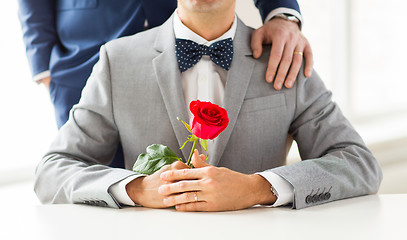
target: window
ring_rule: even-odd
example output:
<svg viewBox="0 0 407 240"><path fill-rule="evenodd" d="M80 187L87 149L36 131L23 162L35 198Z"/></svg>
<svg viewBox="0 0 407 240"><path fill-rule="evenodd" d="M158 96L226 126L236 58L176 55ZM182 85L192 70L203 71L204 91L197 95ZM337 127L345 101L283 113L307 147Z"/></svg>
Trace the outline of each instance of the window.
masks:
<svg viewBox="0 0 407 240"><path fill-rule="evenodd" d="M407 120L407 96L405 92L407 85L407 77L404 73L405 57L405 50L404 46L407 39L404 23L404 14L403 9L407 6L407 2L394 0L390 0L385 2L376 0L299 0L304 19L304 33L310 41L313 48L315 63L315 67L334 94L334 98L368 143L375 144L384 141L407 138L407 129L404 125Z"/></svg>

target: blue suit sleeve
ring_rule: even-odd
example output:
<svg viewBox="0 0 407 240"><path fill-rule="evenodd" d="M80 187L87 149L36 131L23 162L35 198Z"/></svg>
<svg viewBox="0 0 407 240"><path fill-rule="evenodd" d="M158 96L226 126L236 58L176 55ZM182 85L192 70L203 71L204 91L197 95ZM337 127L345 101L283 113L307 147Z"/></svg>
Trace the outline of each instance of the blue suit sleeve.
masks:
<svg viewBox="0 0 407 240"><path fill-rule="evenodd" d="M31 71L34 76L44 71L49 70L49 64L51 52L53 47L58 40L55 24L55 13L56 9L54 0L18 0L19 5L19 9L18 13L22 28L24 44L25 44L27 56L31 67Z"/></svg>
<svg viewBox="0 0 407 240"><path fill-rule="evenodd" d="M300 13L300 9L297 1L295 0L254 0L254 2L260 13L263 21L264 22L268 14L275 9L280 8L287 8L295 10L299 13Z"/></svg>

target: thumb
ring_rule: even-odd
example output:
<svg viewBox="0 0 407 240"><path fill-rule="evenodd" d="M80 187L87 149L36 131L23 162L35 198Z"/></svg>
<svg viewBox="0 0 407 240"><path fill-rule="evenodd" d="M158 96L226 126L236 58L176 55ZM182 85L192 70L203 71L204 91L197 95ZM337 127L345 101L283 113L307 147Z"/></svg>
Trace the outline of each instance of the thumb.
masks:
<svg viewBox="0 0 407 240"><path fill-rule="evenodd" d="M192 163L195 168L200 168L208 166L210 166L209 164L205 162L206 158L206 156L202 154L200 156L197 149L195 149L191 160L192 160Z"/></svg>

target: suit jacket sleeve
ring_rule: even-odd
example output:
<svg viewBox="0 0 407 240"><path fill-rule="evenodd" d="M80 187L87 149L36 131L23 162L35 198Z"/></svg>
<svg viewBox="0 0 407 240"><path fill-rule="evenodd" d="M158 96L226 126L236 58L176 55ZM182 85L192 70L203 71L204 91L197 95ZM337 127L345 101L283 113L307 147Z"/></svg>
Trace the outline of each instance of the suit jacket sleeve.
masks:
<svg viewBox="0 0 407 240"><path fill-rule="evenodd" d="M109 164L115 153L118 142L118 133L113 116L113 108L109 64L107 54L102 45L100 53L100 60L95 66L83 92L83 96L78 104L71 111L69 120L60 130L58 135L52 144L49 151L42 160L36 169L35 188L37 195L42 203L81 203L118 208L120 206L109 191L109 186L137 173L128 170L115 168L111 168L105 165Z"/></svg>
<svg viewBox="0 0 407 240"><path fill-rule="evenodd" d="M55 14L56 12L55 1L51 0L19 0L19 9L18 13L22 28L23 34L23 38L26 48L27 57L31 67L31 71L34 76L49 69L49 64L51 52L54 45L58 40L55 24Z"/></svg>
<svg viewBox="0 0 407 240"><path fill-rule="evenodd" d="M292 9L300 13L300 9L298 4L296 0L254 0L255 6L258 8L263 21L264 22L269 13L274 10L278 8L287 8Z"/></svg>
<svg viewBox="0 0 407 240"><path fill-rule="evenodd" d="M289 132L297 143L302 160L298 163L273 169L272 171L289 181L294 188L294 200L293 207L298 209L331 201L369 194L377 192L382 178L381 170L376 160L366 146L361 138L341 112L339 108L331 99L331 93L325 87L316 72L307 80L301 71L296 83L295 115L290 127Z"/></svg>

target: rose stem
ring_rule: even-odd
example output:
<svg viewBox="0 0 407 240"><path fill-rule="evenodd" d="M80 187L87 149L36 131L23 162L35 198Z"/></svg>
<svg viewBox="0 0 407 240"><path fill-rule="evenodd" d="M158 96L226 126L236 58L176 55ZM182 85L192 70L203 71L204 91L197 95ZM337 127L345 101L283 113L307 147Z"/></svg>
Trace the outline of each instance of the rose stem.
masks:
<svg viewBox="0 0 407 240"><path fill-rule="evenodd" d="M189 157L187 163L188 166L192 166L190 165L191 163L191 159L195 148L197 143L198 139L196 139L193 144Z"/></svg>

